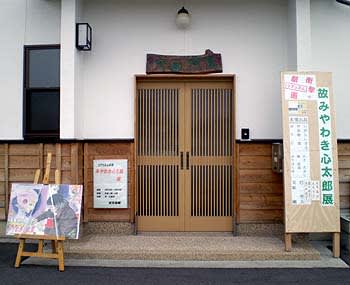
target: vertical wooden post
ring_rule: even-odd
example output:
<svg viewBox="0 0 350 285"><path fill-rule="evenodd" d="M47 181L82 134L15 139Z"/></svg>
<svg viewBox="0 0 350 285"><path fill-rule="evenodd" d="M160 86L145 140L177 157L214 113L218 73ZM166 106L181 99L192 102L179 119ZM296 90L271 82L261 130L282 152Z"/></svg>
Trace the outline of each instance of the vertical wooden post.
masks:
<svg viewBox="0 0 350 285"><path fill-rule="evenodd" d="M72 184L79 184L79 171L78 158L79 160L78 153L78 146L80 146L76 143L72 143L71 146L71 172Z"/></svg>
<svg viewBox="0 0 350 285"><path fill-rule="evenodd" d="M52 253L57 253L57 240L51 240L51 243Z"/></svg>
<svg viewBox="0 0 350 285"><path fill-rule="evenodd" d="M41 173L40 169L37 169L35 172L34 179L33 183L36 184L40 183L39 182L40 174Z"/></svg>
<svg viewBox="0 0 350 285"><path fill-rule="evenodd" d="M40 179L41 173L44 173L43 164L44 166L44 147L43 143L40 143L39 146L39 169L40 171L39 176L39 180L42 180Z"/></svg>
<svg viewBox="0 0 350 285"><path fill-rule="evenodd" d="M38 243L38 251L36 251L40 254L44 253L43 252L44 241L43 240L39 240Z"/></svg>
<svg viewBox="0 0 350 285"><path fill-rule="evenodd" d="M84 222L88 222L88 194L89 196L88 190L89 192L88 185L88 168L89 164L88 147L88 143L85 143L84 146L84 186L83 201L84 205L83 210L83 220Z"/></svg>
<svg viewBox="0 0 350 285"><path fill-rule="evenodd" d="M234 75L232 78L232 83L231 106L231 119L232 123L231 128L231 145L232 149L231 154L232 159L231 163L233 168L233 177L237 178L233 180L232 190L233 216L233 223L234 221L233 230L233 234L236 235L238 234L238 230L237 226L240 221L240 217L239 192L239 163L239 144L237 144L235 139L236 129L236 89L235 82L236 80Z"/></svg>
<svg viewBox="0 0 350 285"><path fill-rule="evenodd" d="M130 153L127 172L130 174L130 179L128 176L128 189L130 189L128 194L129 196L128 198L130 202L130 206L131 210L130 218L129 222L134 223L135 219L136 205L136 196L137 176L137 172L135 159L136 153L136 143L134 142L134 143L129 145L130 149L129 153ZM129 199L129 197L134 197L134 199Z"/></svg>
<svg viewBox="0 0 350 285"><path fill-rule="evenodd" d="M55 184L60 184L61 182L61 174L59 170L57 168L55 171Z"/></svg>
<svg viewBox="0 0 350 285"><path fill-rule="evenodd" d="M7 216L8 212L9 194L10 190L9 183L9 145L7 144L5 144L5 155L4 159L5 159L4 163L5 185L4 184L5 188L5 219Z"/></svg>
<svg viewBox="0 0 350 285"><path fill-rule="evenodd" d="M51 167L52 154L49 152L47 155L47 160L45 170L45 174L43 180L43 184L48 184L49 182L50 169Z"/></svg>
<svg viewBox="0 0 350 285"><path fill-rule="evenodd" d="M135 75L134 80L134 85L135 89L134 98L134 138L135 136L134 143L134 148L133 163L130 168L130 166L128 166L133 172L134 170L134 183L130 183L134 185L134 208L132 212L131 222L134 222L134 234L137 234L137 215L138 207L137 202L139 198L138 195L138 185L137 160L136 160L138 155L137 151L137 147L139 143L140 143L138 139L140 135L138 132L138 122L140 114L138 112L139 107L138 104L138 99L137 78Z"/></svg>
<svg viewBox="0 0 350 285"><path fill-rule="evenodd" d="M240 145L235 143L235 139L234 141L234 146L235 150L233 153L233 165L235 170L234 177L237 179L234 179L233 200L234 198L234 219L233 232L235 235L238 234L238 229L236 228L237 226L240 222L240 190L239 192L240 186L239 172L240 164L239 149Z"/></svg>
<svg viewBox="0 0 350 285"><path fill-rule="evenodd" d="M56 162L55 179L55 183L58 184L56 181L58 176L58 181L62 180L61 179L62 160L62 159L61 143L57 143L56 146Z"/></svg>
<svg viewBox="0 0 350 285"><path fill-rule="evenodd" d="M22 252L23 254L24 244L25 239L21 238L20 239L18 249L17 255L16 257L15 266L16 268L20 267Z"/></svg>
<svg viewBox="0 0 350 285"><path fill-rule="evenodd" d="M285 233L285 251L290 252L292 248L292 234L288 233Z"/></svg>
<svg viewBox="0 0 350 285"><path fill-rule="evenodd" d="M58 259L59 267L59 271L64 271L64 258L63 249L64 251L63 246L63 242L64 241L60 240L58 241L57 242L57 249Z"/></svg>
<svg viewBox="0 0 350 285"><path fill-rule="evenodd" d="M340 233L338 232L334 233L333 234L333 257L338 258L340 257Z"/></svg>

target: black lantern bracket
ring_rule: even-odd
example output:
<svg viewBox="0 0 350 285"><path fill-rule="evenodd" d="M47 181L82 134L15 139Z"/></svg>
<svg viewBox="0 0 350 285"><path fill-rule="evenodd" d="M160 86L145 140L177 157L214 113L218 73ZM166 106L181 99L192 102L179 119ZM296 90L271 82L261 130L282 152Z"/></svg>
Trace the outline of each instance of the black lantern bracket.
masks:
<svg viewBox="0 0 350 285"><path fill-rule="evenodd" d="M91 26L87 23L76 23L76 48L81 51L91 51L92 47L92 30Z"/></svg>

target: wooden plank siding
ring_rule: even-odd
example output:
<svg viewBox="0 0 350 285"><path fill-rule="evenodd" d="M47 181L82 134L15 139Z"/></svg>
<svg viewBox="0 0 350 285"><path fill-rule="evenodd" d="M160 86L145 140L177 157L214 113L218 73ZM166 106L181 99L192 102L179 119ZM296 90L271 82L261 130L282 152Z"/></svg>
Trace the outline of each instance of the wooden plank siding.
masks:
<svg viewBox="0 0 350 285"><path fill-rule="evenodd" d="M76 183L84 185L84 200L83 213L84 221L119 221L134 222L135 203L135 171L135 158L134 143L130 141L120 141L116 142L90 142L47 144L40 144L0 143L0 220L4 220L12 183L19 182L32 182L35 170L38 168L43 169L48 151L52 153L52 170L56 168L61 169L62 183ZM237 223L283 223L283 211L284 207L283 196L283 175L271 172L271 162L272 148L270 143L242 143L237 143L237 197L235 197L237 204L236 212L237 216ZM92 168L94 159L128 159L128 175L129 209L93 209L93 179ZM338 143L340 190L341 211L350 211L350 142L345 143ZM54 183L54 171L51 170L50 183Z"/></svg>
<svg viewBox="0 0 350 285"><path fill-rule="evenodd" d="M135 179L135 168L134 145L132 142L127 141L123 142L109 143L84 143L84 184L85 188L84 205L84 222L93 221L117 221L134 222L135 202L135 187L134 183ZM93 209L93 159L128 159L128 198L129 208L125 209Z"/></svg>
<svg viewBox="0 0 350 285"><path fill-rule="evenodd" d="M1 144L0 142L0 220L4 220L6 217L11 188L11 183L32 183L36 169L41 169L41 174L39 180L42 182L44 170L46 163L47 154L51 151L52 155L51 170L49 180L50 183L54 183L55 179L55 169L59 169L61 172L61 182L69 184L82 184L83 171L83 167L79 160L83 161L82 145L78 143L68 143L46 144L41 143L25 144L17 143ZM71 150L72 148L77 148L81 152L72 157ZM71 166L74 161L80 166L73 169Z"/></svg>
<svg viewBox="0 0 350 285"><path fill-rule="evenodd" d="M237 145L239 158L238 171L238 195L237 222L240 223L280 223L283 219L283 175L274 173L271 169L272 149L271 144L239 143Z"/></svg>
<svg viewBox="0 0 350 285"><path fill-rule="evenodd" d="M283 175L274 173L271 169L272 147L269 143L264 144L254 143L240 143L237 145L239 158L238 159L238 196L237 223L278 223L283 222L283 212L284 208L283 191ZM340 205L341 211L350 211L350 143L338 143L339 174L340 190Z"/></svg>
<svg viewBox="0 0 350 285"><path fill-rule="evenodd" d="M350 143L338 143L338 156L339 178L339 186L340 200L340 204L341 212L348 212L349 214L350 208Z"/></svg>
<svg viewBox="0 0 350 285"><path fill-rule="evenodd" d="M5 176L7 176L7 172L5 169L7 168L8 158L8 153L7 155L8 149L8 145L6 144L0 144L0 220L4 220L6 218L7 200L8 191L6 187L6 181Z"/></svg>

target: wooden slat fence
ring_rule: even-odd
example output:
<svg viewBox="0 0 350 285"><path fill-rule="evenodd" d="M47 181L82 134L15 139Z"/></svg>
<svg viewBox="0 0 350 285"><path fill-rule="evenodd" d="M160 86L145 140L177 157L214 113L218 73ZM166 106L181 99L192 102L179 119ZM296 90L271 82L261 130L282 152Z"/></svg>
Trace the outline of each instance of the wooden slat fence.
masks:
<svg viewBox="0 0 350 285"><path fill-rule="evenodd" d="M115 221L134 222L134 206L135 202L134 195L135 168L134 167L135 163L134 152L134 144L127 141L122 142L110 143L84 143L84 150L84 207L85 211L84 216L84 222L93 221ZM93 159L128 159L128 197L129 209L93 209Z"/></svg>
<svg viewBox="0 0 350 285"><path fill-rule="evenodd" d="M283 175L272 172L271 167L272 146L269 144L242 143L237 145L238 149L238 196L237 223L277 223L282 222L283 216Z"/></svg>
<svg viewBox="0 0 350 285"><path fill-rule="evenodd" d="M0 144L0 220L4 220L6 217L10 195L11 187L11 183L32 183L34 175L36 169L41 169L41 175L39 181L42 181L48 151L52 153L52 159L49 183L54 183L55 178L54 170L59 169L61 173L61 179L62 183L73 184L81 184L83 180L83 168L82 145L77 143L37 144L28 144L13 143L9 144Z"/></svg>
<svg viewBox="0 0 350 285"><path fill-rule="evenodd" d="M283 175L274 173L271 169L272 147L269 143L264 144L254 143L240 143L238 146L238 196L237 223L279 223L283 222L283 212L284 208L283 191ZM338 143L340 194L340 203L341 211L350 211L350 143Z"/></svg>
<svg viewBox="0 0 350 285"><path fill-rule="evenodd" d="M48 144L26 144L14 143L8 144L4 143L0 144L0 220L5 220L10 192L11 183L20 182L32 182L35 170L39 168L43 170L48 151L53 154L51 167L61 169L62 183L73 183L84 184L84 221L134 221L134 168L135 162L134 145L131 141L108 143L70 143ZM282 175L271 172L271 144L267 143L237 143L238 192L237 223L283 223L283 186ZM111 159L115 158L128 159L129 163L129 197L130 209L121 210L93 209L92 160L102 158ZM350 211L350 143L345 143L338 143L340 192L341 211ZM50 182L54 182L54 172L51 171Z"/></svg>

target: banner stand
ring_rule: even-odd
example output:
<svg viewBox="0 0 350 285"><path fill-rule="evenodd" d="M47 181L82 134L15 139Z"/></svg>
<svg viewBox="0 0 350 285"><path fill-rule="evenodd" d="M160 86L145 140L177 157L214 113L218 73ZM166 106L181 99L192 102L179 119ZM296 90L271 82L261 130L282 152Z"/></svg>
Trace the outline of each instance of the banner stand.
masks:
<svg viewBox="0 0 350 285"><path fill-rule="evenodd" d="M332 244L333 257L338 258L340 257L340 232L334 232L336 233L332 233L333 245ZM285 233L284 237L285 245L285 251L290 252L292 249L292 233Z"/></svg>
<svg viewBox="0 0 350 285"><path fill-rule="evenodd" d="M14 236L19 240L17 255L15 263L15 267L18 268L20 267L22 257L35 257L44 258L57 259L58 263L59 271L64 272L64 243L65 237L54 236L42 235L38 235L18 234ZM37 252L30 252L24 251L24 247L26 239L34 240L38 240L38 248ZM46 164L45 172L43 180L43 184L47 185L49 182L50 169L51 165L52 154L48 153ZM52 253L44 252L43 249L44 244L44 240L51 241L52 249ZM61 181L60 172L57 168L55 171L55 184L60 184ZM34 184L38 184L40 175L40 169L37 169L35 173L34 180Z"/></svg>
<svg viewBox="0 0 350 285"><path fill-rule="evenodd" d="M281 84L284 152L284 214L285 232L284 239L286 251L292 251L292 234L309 233L331 233L333 238L333 256L337 258L340 256L340 212L339 175L334 103L332 83L332 74L328 72L281 72Z"/></svg>

